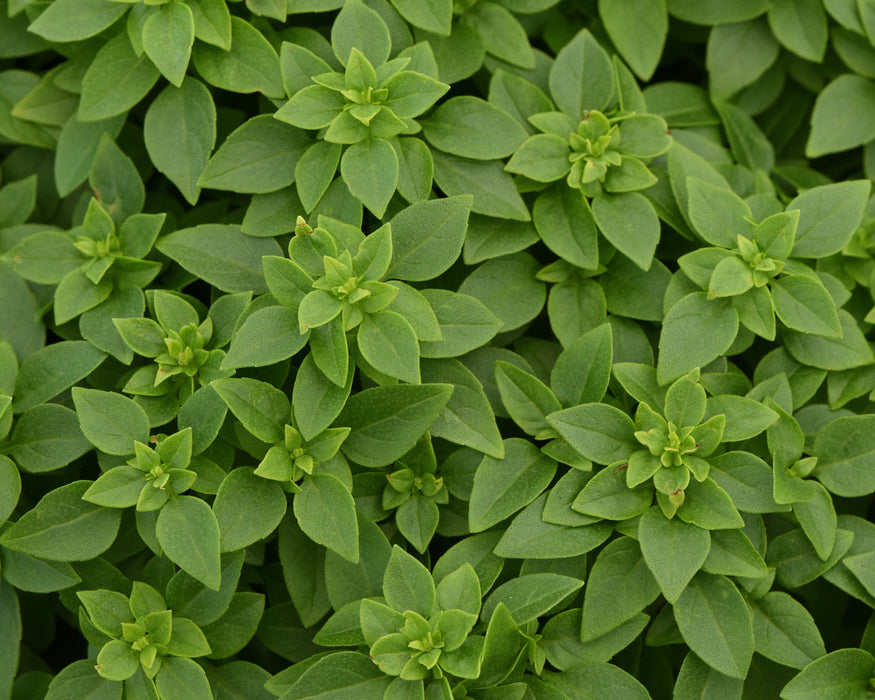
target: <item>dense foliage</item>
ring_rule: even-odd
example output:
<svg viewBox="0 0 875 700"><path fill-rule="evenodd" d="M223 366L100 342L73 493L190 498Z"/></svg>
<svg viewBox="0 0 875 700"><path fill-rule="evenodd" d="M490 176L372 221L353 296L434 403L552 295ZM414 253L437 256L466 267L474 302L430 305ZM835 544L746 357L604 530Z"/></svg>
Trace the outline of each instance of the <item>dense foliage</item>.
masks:
<svg viewBox="0 0 875 700"><path fill-rule="evenodd" d="M452 700L871 698L875 673L875 354L875 1L849 0L0 0L0 700L271 700Z"/></svg>

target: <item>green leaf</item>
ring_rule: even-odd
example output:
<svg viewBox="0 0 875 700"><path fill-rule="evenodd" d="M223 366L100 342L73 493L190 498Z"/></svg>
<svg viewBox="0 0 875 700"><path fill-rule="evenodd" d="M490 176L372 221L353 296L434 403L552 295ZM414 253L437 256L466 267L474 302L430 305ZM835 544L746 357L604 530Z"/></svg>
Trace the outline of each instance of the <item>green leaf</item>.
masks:
<svg viewBox="0 0 875 700"><path fill-rule="evenodd" d="M678 508L677 515L680 519L708 530L727 529L742 527L743 521L729 496L711 477L702 482L691 480L685 491L686 496L683 504Z"/></svg>
<svg viewBox="0 0 875 700"><path fill-rule="evenodd" d="M386 275L391 278L412 281L423 281L433 279L447 270L458 258L461 251L468 225L468 219L473 200L470 195L460 195L415 203L395 215L391 220L393 255L391 264Z"/></svg>
<svg viewBox="0 0 875 700"><path fill-rule="evenodd" d="M440 325L441 339L436 341L420 341L420 351L422 356L431 358L454 357L462 355L484 345L497 334L502 327L502 321L480 301L471 296L442 289L423 289L422 293L433 310Z"/></svg>
<svg viewBox="0 0 875 700"><path fill-rule="evenodd" d="M98 674L94 667L94 659L75 662L65 667L51 680L45 700L66 700L72 697L87 697L96 700L121 700L124 686L120 683L103 678Z"/></svg>
<svg viewBox="0 0 875 700"><path fill-rule="evenodd" d="M228 51L231 47L232 31L231 17L227 5L217 0L192 0L188 3L193 13L195 21L195 38Z"/></svg>
<svg viewBox="0 0 875 700"><path fill-rule="evenodd" d="M102 677L115 681L122 681L132 676L139 668L138 654L133 650L130 644L122 640L112 640L102 647L97 657L97 667Z"/></svg>
<svg viewBox="0 0 875 700"><path fill-rule="evenodd" d="M794 330L804 333L833 338L840 337L841 331L834 301L825 287L816 277L798 274L791 274L774 280L770 286L776 314L783 323Z"/></svg>
<svg viewBox="0 0 875 700"><path fill-rule="evenodd" d="M274 364L296 354L307 344L308 335L300 333L296 314L287 307L275 305L259 309L247 316L234 335L229 350L222 363L222 369L233 369L243 367L259 367Z"/></svg>
<svg viewBox="0 0 875 700"><path fill-rule="evenodd" d="M398 158L393 147L387 140L380 138L370 138L354 144L347 148L340 161L340 172L351 193L357 198L377 217L382 217L398 184L399 172Z"/></svg>
<svg viewBox="0 0 875 700"><path fill-rule="evenodd" d="M167 700L208 700L212 695L210 684L202 667L190 659L168 656L162 660L161 668L155 678L155 684L161 697Z"/></svg>
<svg viewBox="0 0 875 700"><path fill-rule="evenodd" d="M549 80L550 91L558 107L574 120L582 120L586 110L604 110L610 103L614 96L615 87L610 59L604 50L587 30L582 30L560 50L550 71Z"/></svg>
<svg viewBox="0 0 875 700"><path fill-rule="evenodd" d="M630 489L627 485L625 473L618 469L605 468L598 472L584 487L572 503L573 510L589 516L614 520L625 520L643 514L651 505L653 498L653 487L645 483Z"/></svg>
<svg viewBox="0 0 875 700"><path fill-rule="evenodd" d="M705 366L727 350L734 340L738 330L738 318L729 301L718 299L709 300L704 292L696 292L683 297L671 307L664 320L660 337L657 373L660 384L670 381L696 367Z"/></svg>
<svg viewBox="0 0 875 700"><path fill-rule="evenodd" d="M871 415L841 417L828 423L818 432L811 454L817 458L817 464L812 474L816 478L834 494L851 497L870 493L875 486L875 450L871 446L871 432L875 427L875 421Z"/></svg>
<svg viewBox="0 0 875 700"><path fill-rule="evenodd" d="M109 548L114 541L120 525L121 511L101 507L81 499L92 482L84 481L75 481L50 491L38 503L0 536L0 544L8 548L34 557L56 561L85 561L97 557Z"/></svg>
<svg viewBox="0 0 875 700"><path fill-rule="evenodd" d="M555 524L543 521L542 513L549 494L543 493L516 516L502 536L494 551L497 555L508 558L545 559L558 559L578 556L594 549L604 542L611 534L611 527L606 523L597 523L587 526L579 527Z"/></svg>
<svg viewBox="0 0 875 700"><path fill-rule="evenodd" d="M547 417L549 424L580 454L599 464L609 464L628 458L631 453L640 447L634 437L635 426L630 417L618 409L607 404L587 403L555 412Z"/></svg>
<svg viewBox="0 0 875 700"><path fill-rule="evenodd" d="M116 508L126 508L136 505L144 486L148 483L144 472L134 467L124 465L115 467L101 474L84 495L84 499L102 506Z"/></svg>
<svg viewBox="0 0 875 700"><path fill-rule="evenodd" d="M436 148L447 153L475 160L491 160L503 158L517 150L526 138L526 131L507 113L482 99L470 96L453 97L438 107L430 118L422 122L423 132L428 141Z"/></svg>
<svg viewBox="0 0 875 700"><path fill-rule="evenodd" d="M546 613L564 598L582 587L583 581L577 578L553 573L538 573L519 576L504 583L492 592L485 602L481 614L481 619L490 619L497 606L502 604L506 606L518 625L523 625Z"/></svg>
<svg viewBox="0 0 875 700"><path fill-rule="evenodd" d="M335 56L345 66L353 47L359 51L376 67L382 65L389 57L392 46L389 29L379 14L359 0L352 0L344 3L331 28L331 43Z"/></svg>
<svg viewBox="0 0 875 700"><path fill-rule="evenodd" d="M598 8L599 14L609 36L623 58L641 80L646 81L650 79L660 60L668 29L668 17L664 0L653 2L646 0L622 0L618 2L600 0Z"/></svg>
<svg viewBox="0 0 875 700"><path fill-rule="evenodd" d="M867 143L875 137L875 126L867 120L854 119L854 115L870 112L875 106L875 83L870 79L854 74L844 74L834 79L824 88L818 94L811 117L811 131L806 144L806 156L811 158L847 150Z"/></svg>
<svg viewBox="0 0 875 700"><path fill-rule="evenodd" d="M822 258L839 252L849 243L862 221L870 193L871 183L867 180L857 180L815 187L807 190L792 200L787 206L787 211L799 209L799 218L792 255L796 257Z"/></svg>
<svg viewBox="0 0 875 700"><path fill-rule="evenodd" d="M679 672L675 686L674 696L678 698L710 697L733 698L741 698L744 687L744 683L739 679L729 677L711 668L698 658L694 653L690 652L686 656Z"/></svg>
<svg viewBox="0 0 875 700"><path fill-rule="evenodd" d="M317 366L327 378L338 386L344 386L350 365L349 352L346 336L342 322L338 317L326 324L311 329L309 342L311 354Z"/></svg>
<svg viewBox="0 0 875 700"><path fill-rule="evenodd" d="M768 576L768 570L762 558L747 535L738 528L728 530L711 530L711 547L702 569L707 573L746 577L758 579Z"/></svg>
<svg viewBox="0 0 875 700"><path fill-rule="evenodd" d="M426 143L422 139L402 137L389 139L391 145L395 148L399 163L399 178L397 188L398 193L410 203L414 203L428 199L432 191L434 171L434 164L431 152Z"/></svg>
<svg viewBox="0 0 875 700"><path fill-rule="evenodd" d="M345 404L350 392L354 373L350 370L345 385L341 387L328 380L316 366L311 354L308 354L300 365L293 388L292 403L297 427L306 440L313 439L333 422Z"/></svg>
<svg viewBox="0 0 875 700"><path fill-rule="evenodd" d="M711 30L708 40L706 62L709 74L709 90L712 96L722 99L729 98L746 86L755 82L777 59L780 48L764 19L720 25Z"/></svg>
<svg viewBox="0 0 875 700"><path fill-rule="evenodd" d="M15 463L4 455L0 457L0 490L0 523L5 522L13 512L18 502L21 492L21 481L19 473Z"/></svg>
<svg viewBox="0 0 875 700"><path fill-rule="evenodd" d="M208 505L198 497L182 495L171 499L159 512L156 524L156 536L167 557L190 575L212 590L219 590L221 582L220 543L220 531L216 517Z"/></svg>
<svg viewBox="0 0 875 700"><path fill-rule="evenodd" d="M452 11L453 7L451 0L440 0L436 1L424 0L392 0L393 5L400 15L412 25L426 31L441 35L449 35L451 30Z"/></svg>
<svg viewBox="0 0 875 700"><path fill-rule="evenodd" d="M451 384L453 388L453 393L448 402L429 429L431 435L460 445L464 445L499 459L504 456L504 445L487 397L480 382L475 375L456 359L432 359L421 362L423 382Z"/></svg>
<svg viewBox="0 0 875 700"><path fill-rule="evenodd" d="M0 692L11 694L13 681L19 662L19 647L22 635L22 625L19 604L15 591L7 581L0 585L0 623L7 632L2 643L2 651L0 651L0 665L5 679L0 686Z"/></svg>
<svg viewBox="0 0 875 700"><path fill-rule="evenodd" d="M469 274L459 287L459 293L471 296L480 301L503 322L502 330L507 331L517 328L534 319L541 310L546 299L546 285L536 277L540 264L527 252L520 252L485 261Z"/></svg>
<svg viewBox="0 0 875 700"><path fill-rule="evenodd" d="M263 442L272 444L282 440L284 436L283 430L290 418L290 406L288 398L282 391L267 383L250 378L227 378L214 381L211 385L246 429Z"/></svg>
<svg viewBox="0 0 875 700"><path fill-rule="evenodd" d="M592 212L599 229L603 233L610 243L642 269L646 271L650 268L660 235L660 225L654 209L649 200L636 192L625 192L617 194L603 194L593 199Z"/></svg>
<svg viewBox="0 0 875 700"><path fill-rule="evenodd" d="M696 230L708 243L723 248L733 249L737 246L736 239L739 234L749 238L752 237L753 227L749 222L745 221L745 217L752 218L752 213L747 203L732 191L689 176L685 185L688 195L689 216Z"/></svg>
<svg viewBox="0 0 875 700"><path fill-rule="evenodd" d="M336 477L330 474L315 474L306 476L299 492L294 499L294 513L301 529L309 538L335 552L348 561L354 563L359 560L359 546L355 504L351 495L346 486Z"/></svg>
<svg viewBox="0 0 875 700"><path fill-rule="evenodd" d="M252 468L246 467L239 467L230 472L221 483L213 507L221 536L220 551L227 552L245 548L267 537L276 529L286 512L286 498L279 484L254 475Z"/></svg>
<svg viewBox="0 0 875 700"><path fill-rule="evenodd" d="M73 242L67 234L51 231L32 233L7 252L3 259L7 265L24 279L43 284L57 284L70 272L80 267L84 261L80 252L74 247Z"/></svg>
<svg viewBox="0 0 875 700"><path fill-rule="evenodd" d="M786 593L774 591L759 599L748 601L753 615L755 651L778 663L798 669L802 669L815 660L826 654L823 640L814 620L804 606Z"/></svg>
<svg viewBox="0 0 875 700"><path fill-rule="evenodd" d="M783 46L804 59L818 63L822 61L828 39L828 28L827 17L822 3L810 0L775 0L768 12L769 25L774 35Z"/></svg>
<svg viewBox="0 0 875 700"><path fill-rule="evenodd" d="M511 438L504 441L505 453L502 459L484 456L478 467L474 477L469 506L468 519L470 532L481 532L513 514L533 501L549 484L556 471L557 463L545 455L528 441L517 438Z"/></svg>
<svg viewBox="0 0 875 700"><path fill-rule="evenodd" d="M275 191L283 188L294 182L296 165L311 143L306 134L268 115L259 115L247 121L232 132L210 159L197 182L200 187L248 193L262 193Z"/></svg>
<svg viewBox="0 0 875 700"><path fill-rule="evenodd" d="M574 406L585 403L599 402L604 397L610 380L613 354L612 333L610 324L602 324L583 335L563 350L555 362L550 375L550 385L557 397L564 406Z"/></svg>
<svg viewBox="0 0 875 700"><path fill-rule="evenodd" d="M667 601L674 604L706 560L709 552L711 539L708 531L676 519L667 519L659 507L651 507L641 518L638 529L640 547L648 567L656 579Z"/></svg>
<svg viewBox="0 0 875 700"><path fill-rule="evenodd" d="M177 87L181 86L187 69L195 36L194 16L190 8L184 3L169 3L161 6L147 18L143 25L142 42L145 52L167 80Z"/></svg>
<svg viewBox="0 0 875 700"><path fill-rule="evenodd" d="M577 189L568 188L563 182L548 189L537 198L533 210L533 221L540 237L551 250L565 260L579 267L592 270L598 264L597 231L596 224L590 207L585 199Z"/></svg>
<svg viewBox="0 0 875 700"><path fill-rule="evenodd" d="M106 356L86 341L61 341L47 346L28 356L21 364L15 384L13 409L15 413L25 412L52 398L90 374L103 362Z"/></svg>
<svg viewBox="0 0 875 700"><path fill-rule="evenodd" d="M526 433L535 436L550 427L545 417L549 414L561 410L561 405L550 389L534 376L510 363L500 361L495 363L495 379L502 401L510 416Z"/></svg>
<svg viewBox="0 0 875 700"><path fill-rule="evenodd" d="M375 467L388 465L408 452L436 418L448 401L452 393L452 386L445 384L428 384L424 385L399 385L370 388L350 396L336 422L340 425L350 426L353 430L340 448L348 458L361 465Z"/></svg>
<svg viewBox="0 0 875 700"><path fill-rule="evenodd" d="M158 80L160 73L153 63L145 54L138 56L134 51L126 33L122 32L111 39L102 46L90 64L82 80L82 90L77 119L87 122L99 121L122 114L134 106L145 96Z"/></svg>
<svg viewBox="0 0 875 700"><path fill-rule="evenodd" d="M325 192L333 179L341 156L342 145L319 141L310 146L301 156L297 162L294 173L297 191L305 211L310 212L314 208Z"/></svg>
<svg viewBox="0 0 875 700"><path fill-rule="evenodd" d="M539 182L552 182L567 176L571 166L569 159L571 151L567 142L555 134L536 134L528 138L521 144L505 167L507 171L519 174Z"/></svg>
<svg viewBox="0 0 875 700"><path fill-rule="evenodd" d="M415 332L409 323L400 315L390 311L383 311L367 315L361 323L357 336L358 347L365 360L377 370L391 377L397 378L412 384L418 384L420 380L419 357L419 347Z"/></svg>
<svg viewBox="0 0 875 700"><path fill-rule="evenodd" d="M434 535L439 522L440 514L437 504L432 500L419 494L414 494L411 498L405 501L396 511L395 522L401 535L409 542L422 554L427 550L429 543Z"/></svg>
<svg viewBox="0 0 875 700"><path fill-rule="evenodd" d="M501 60L531 71L536 67L535 55L530 45L526 30L508 9L497 3L488 2L476 4L463 15L462 22L474 28L481 38L486 52Z"/></svg>
<svg viewBox="0 0 875 700"><path fill-rule="evenodd" d="M144 140L151 161L180 191L189 203L193 205L197 202L200 192L198 181L206 166L216 139L216 108L209 90L197 79L189 77L179 87L167 86L149 106L144 119Z"/></svg>
<svg viewBox="0 0 875 700"><path fill-rule="evenodd" d="M754 649L753 625L748 607L735 585L727 577L698 573L688 585L675 604L673 610L675 620L686 643L697 656L714 669L730 677L743 679L747 674Z"/></svg>
<svg viewBox="0 0 875 700"><path fill-rule="evenodd" d="M59 0L50 5L38 18L27 27L28 31L32 32L50 41L59 42L69 42L82 40L96 35L116 22L127 11L124 5L105 0ZM13 8L9 8L10 14Z"/></svg>
<svg viewBox="0 0 875 700"><path fill-rule="evenodd" d="M761 433L777 419L777 414L760 402L749 398L727 394L709 397L707 404L707 409L704 416L705 420L717 415L726 415L726 425L722 439L726 442L737 442L751 438Z"/></svg>
<svg viewBox="0 0 875 700"><path fill-rule="evenodd" d="M218 88L240 93L260 92L271 98L283 98L284 92L278 55L265 37L252 25L239 17L230 16L230 40L225 47L217 42L225 38L215 37L217 45L195 44L192 57L195 67L204 81ZM195 32L198 36L198 13L195 11ZM215 28L223 34L226 30L214 24ZM227 20L223 17L217 21L223 23Z"/></svg>
<svg viewBox="0 0 875 700"><path fill-rule="evenodd" d="M122 151L108 133L103 133L89 171L88 182L93 193L103 209L109 213L117 228L129 217L141 212L145 199L145 189L140 175L132 159Z"/></svg>
<svg viewBox="0 0 875 700"><path fill-rule="evenodd" d="M828 559L835 545L837 520L833 502L827 490L821 484L811 483L813 496L805 500L793 503L793 510L803 530L820 558L824 560Z"/></svg>
<svg viewBox="0 0 875 700"><path fill-rule="evenodd" d="M782 700L805 700L830 697L863 697L871 686L870 682L875 666L875 661L870 653L862 649L847 649L837 650L811 662L782 689L781 694Z"/></svg>
<svg viewBox="0 0 875 700"><path fill-rule="evenodd" d="M775 150L772 144L751 116L739 106L719 100L715 100L714 104L723 122L732 152L740 164L755 171L759 169L769 173L775 167Z"/></svg>
<svg viewBox="0 0 875 700"><path fill-rule="evenodd" d="M19 418L6 447L22 471L33 473L42 473L55 470L68 464L91 448L91 445L82 433L76 413L65 407L54 404L45 404L32 408Z"/></svg>
<svg viewBox="0 0 875 700"><path fill-rule="evenodd" d="M134 441L147 443L149 435L149 424L147 416L141 407L128 398L116 393L74 387L72 394L82 432L89 441L99 449L110 454L127 455L134 453Z"/></svg>
<svg viewBox="0 0 875 700"><path fill-rule="evenodd" d="M304 669L300 675L286 692L289 697L301 700L341 700L352 697L362 698L362 700L381 700L391 680L371 660L367 655L351 651L341 651L332 653L320 658Z"/></svg>
<svg viewBox="0 0 875 700"><path fill-rule="evenodd" d="M627 672L611 664L588 661L583 661L560 673L547 671L542 675L549 683L549 687L558 689L570 698L581 688L586 688L588 693L592 693L592 697L605 697L612 696L627 698L631 700L645 700L649 697L649 693L642 684Z"/></svg>
<svg viewBox="0 0 875 700"><path fill-rule="evenodd" d="M432 614L436 598L435 584L429 571L418 561L396 545L393 548L384 576L383 591L387 603L398 612L413 611L427 618Z"/></svg>
<svg viewBox="0 0 875 700"><path fill-rule="evenodd" d="M845 309L839 309L838 316L841 327L841 338L836 339L789 331L783 333L785 348L794 359L802 364L829 370L843 370L871 364L875 357L854 318Z"/></svg>
<svg viewBox="0 0 875 700"><path fill-rule="evenodd" d="M528 210L514 184L512 177L505 172L500 162L478 161L461 158L438 151L433 151L435 182L447 196L469 194L473 196L472 212L519 221L530 221L530 216Z"/></svg>
<svg viewBox="0 0 875 700"><path fill-rule="evenodd" d="M167 236L160 238L156 246L160 251L178 263L185 269L223 291L229 293L250 291L257 294L268 291L262 271L261 259L267 255L279 255L281 251L275 240L250 237L243 234L238 225L212 224L203 224L194 227L181 229Z"/></svg>
<svg viewBox="0 0 875 700"><path fill-rule="evenodd" d="M581 638L583 642L590 642L617 628L632 618L658 597L660 589L645 563L637 542L630 537L621 537L611 542L600 552L593 565L588 577L581 622Z"/></svg>

